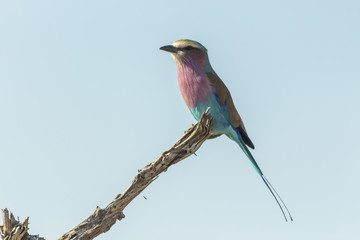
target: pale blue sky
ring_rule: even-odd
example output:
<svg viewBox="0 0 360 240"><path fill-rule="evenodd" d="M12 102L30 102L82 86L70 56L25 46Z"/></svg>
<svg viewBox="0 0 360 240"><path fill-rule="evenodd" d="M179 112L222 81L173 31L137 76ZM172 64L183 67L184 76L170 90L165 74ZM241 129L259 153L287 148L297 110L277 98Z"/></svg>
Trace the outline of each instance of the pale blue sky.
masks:
<svg viewBox="0 0 360 240"><path fill-rule="evenodd" d="M149 240L182 239L314 239L319 240L358 239L360 234L359 142L360 128L360 1L352 1L164 1L8 1L0 0L0 208L8 208L22 219L30 215L30 232L52 239L60 236L91 214L97 206L103 207L128 186L139 169L155 159L173 144L194 121L184 103L178 90L176 67L168 53L158 51L160 47L181 38L189 38L199 41L208 48L212 66L228 86L256 149L253 153L263 170L286 202L295 219L294 223L285 223L276 203L238 146L225 137L206 142L196 155L171 168L143 192L147 200L140 196L125 209L126 218L97 239L145 239Z"/></svg>

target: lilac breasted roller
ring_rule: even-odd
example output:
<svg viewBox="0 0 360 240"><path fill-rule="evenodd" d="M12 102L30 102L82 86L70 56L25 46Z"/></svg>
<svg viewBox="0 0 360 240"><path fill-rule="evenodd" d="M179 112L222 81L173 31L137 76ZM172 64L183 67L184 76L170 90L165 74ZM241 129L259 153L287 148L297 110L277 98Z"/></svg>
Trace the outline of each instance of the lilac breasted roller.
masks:
<svg viewBox="0 0 360 240"><path fill-rule="evenodd" d="M182 39L175 42L171 45L164 46L159 49L170 52L177 66L178 74L178 82L182 96L186 104L197 121L199 121L202 115L209 106L211 115L213 119L213 128L211 133L213 138L224 134L237 143L249 159L257 172L275 199L283 214L287 222L287 218L281 204L282 203L286 210L291 220L293 220L291 215L282 199L265 176L249 150L248 147L254 149L254 145L248 135L243 122L235 107L230 93L223 81L218 76L210 64L206 48L198 42L186 39Z"/></svg>

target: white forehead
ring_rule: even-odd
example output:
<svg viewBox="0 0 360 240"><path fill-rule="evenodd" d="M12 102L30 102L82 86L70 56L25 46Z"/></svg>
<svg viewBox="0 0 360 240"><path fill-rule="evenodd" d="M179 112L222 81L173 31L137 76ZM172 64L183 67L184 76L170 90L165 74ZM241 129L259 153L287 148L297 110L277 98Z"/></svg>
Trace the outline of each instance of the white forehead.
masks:
<svg viewBox="0 0 360 240"><path fill-rule="evenodd" d="M191 40L186 39L183 39L175 41L172 45L173 46L177 48L183 48L188 46L192 46L192 47L201 49L201 50L206 52L207 50L203 45L198 42Z"/></svg>

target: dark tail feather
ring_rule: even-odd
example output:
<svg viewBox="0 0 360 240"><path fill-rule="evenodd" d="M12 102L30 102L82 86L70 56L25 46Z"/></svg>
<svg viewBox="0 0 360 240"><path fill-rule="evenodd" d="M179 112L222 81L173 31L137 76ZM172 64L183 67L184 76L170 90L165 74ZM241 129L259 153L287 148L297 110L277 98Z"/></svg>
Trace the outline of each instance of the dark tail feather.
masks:
<svg viewBox="0 0 360 240"><path fill-rule="evenodd" d="M251 140L247 134L241 126L237 127L236 129L239 133L242 139L246 145L253 149L255 149L255 147Z"/></svg>
<svg viewBox="0 0 360 240"><path fill-rule="evenodd" d="M278 205L281 210L286 222L288 221L285 213L282 206L283 205L284 206L291 221L293 221L293 219L287 207L284 202L281 198L280 196L271 184L264 175L261 170L257 163L253 157L251 153L241 138L239 138L239 142L238 142L240 146L251 162L253 166L258 173L269 190L276 201Z"/></svg>

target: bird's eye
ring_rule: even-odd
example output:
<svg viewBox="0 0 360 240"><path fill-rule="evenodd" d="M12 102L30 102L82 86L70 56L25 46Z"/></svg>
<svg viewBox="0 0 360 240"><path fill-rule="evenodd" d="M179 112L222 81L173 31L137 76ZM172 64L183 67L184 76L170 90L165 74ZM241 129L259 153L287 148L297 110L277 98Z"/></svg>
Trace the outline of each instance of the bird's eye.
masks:
<svg viewBox="0 0 360 240"><path fill-rule="evenodd" d="M188 46L183 49L187 51L194 49L193 48L192 46Z"/></svg>

